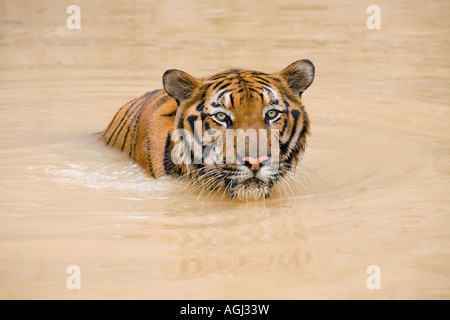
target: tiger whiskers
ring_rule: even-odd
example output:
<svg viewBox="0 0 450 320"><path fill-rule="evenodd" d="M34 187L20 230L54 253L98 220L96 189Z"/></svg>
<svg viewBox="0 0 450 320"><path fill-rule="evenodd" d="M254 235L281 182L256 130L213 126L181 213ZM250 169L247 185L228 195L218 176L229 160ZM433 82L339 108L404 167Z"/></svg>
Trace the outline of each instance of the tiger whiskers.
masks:
<svg viewBox="0 0 450 320"><path fill-rule="evenodd" d="M229 195L230 193L229 187L231 186L231 185L233 181L231 179L225 188L224 187L223 193L219 201L220 204L222 200L222 199L224 196L224 195L228 193Z"/></svg>
<svg viewBox="0 0 450 320"><path fill-rule="evenodd" d="M223 182L219 179L217 179L221 177L221 175L220 173L216 173L215 175L210 176L210 177L206 183L207 184L201 185L202 189L202 191L204 190L209 190L209 192L205 199L208 199L212 192L216 190L216 189L220 189L220 187ZM198 198L202 195L202 192L201 192Z"/></svg>
<svg viewBox="0 0 450 320"><path fill-rule="evenodd" d="M200 190L200 194L198 195L197 199L202 195L204 190L214 189L220 176L220 172L207 172L194 181L192 182L197 184L197 185L194 190Z"/></svg>
<svg viewBox="0 0 450 320"><path fill-rule="evenodd" d="M276 180L280 180L280 183L277 185L284 190L285 196L286 196L290 197L289 196L287 189L285 185L286 180L281 176ZM280 197L282 194L280 189L278 189L280 193Z"/></svg>
<svg viewBox="0 0 450 320"><path fill-rule="evenodd" d="M196 199L214 199L218 194L220 197L219 201L221 203L227 193L233 199L244 201L255 200L262 197L267 198L271 192L277 192L281 197L294 198L307 194L309 187L312 183L310 176L310 172L315 173L311 170L303 166L286 163L282 163L277 169L272 170L273 175L267 178L274 182L273 189L265 182L258 179L248 178L246 173L238 170L234 171L228 170L224 172L221 168L211 167L203 167L192 170L181 176L177 179L188 178L189 182L182 190L190 189L183 195L190 195L198 193Z"/></svg>
<svg viewBox="0 0 450 320"><path fill-rule="evenodd" d="M189 188L189 192L185 195L190 195L192 194L203 187L201 180L206 178L206 177L210 176L216 172L213 172L213 171L200 174L199 176L199 173L204 170L204 168L200 168L192 171L184 175L186 177L190 178L188 184L181 190L183 191L188 188ZM195 188L191 188L192 185L197 185L193 187Z"/></svg>
<svg viewBox="0 0 450 320"><path fill-rule="evenodd" d="M291 171L289 172L284 172L277 178L281 181L280 182L279 186L285 190L286 196L288 196L288 192L286 186L290 189L290 192L295 199L296 195L297 191L303 195L307 193L307 187L302 181L298 179L299 175L298 171ZM305 172L300 172L300 178L301 177L306 177L309 182L311 181ZM294 192L294 188L295 190L296 192ZM281 196L281 192L280 190L280 194Z"/></svg>

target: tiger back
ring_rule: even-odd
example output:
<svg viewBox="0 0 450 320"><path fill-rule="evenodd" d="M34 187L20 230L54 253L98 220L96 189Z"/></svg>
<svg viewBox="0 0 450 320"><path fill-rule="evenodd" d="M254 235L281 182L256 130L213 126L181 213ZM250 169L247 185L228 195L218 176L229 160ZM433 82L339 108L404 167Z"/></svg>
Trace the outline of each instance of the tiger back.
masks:
<svg viewBox="0 0 450 320"><path fill-rule="evenodd" d="M173 127L177 106L176 101L172 98L163 90L155 90L129 102L122 107L116 114L108 126L102 133L102 140L108 145L118 149L140 164L151 176L158 178L164 175L174 173L168 169L168 161L164 167L164 158L168 151L165 147L170 138L170 133Z"/></svg>

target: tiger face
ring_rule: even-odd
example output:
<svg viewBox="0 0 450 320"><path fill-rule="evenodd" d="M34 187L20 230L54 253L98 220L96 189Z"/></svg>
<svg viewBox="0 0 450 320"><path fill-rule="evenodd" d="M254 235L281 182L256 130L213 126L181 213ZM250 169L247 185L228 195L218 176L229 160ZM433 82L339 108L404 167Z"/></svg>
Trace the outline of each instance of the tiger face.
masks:
<svg viewBox="0 0 450 320"><path fill-rule="evenodd" d="M177 101L178 106L175 117L174 132L183 132L183 139L173 138L172 161L182 168L181 172L191 176L194 181L198 181L205 188L215 189L222 188L234 199L245 200L269 197L274 186L288 172L294 170L305 149L310 126L309 119L301 100L301 95L312 83L314 76L314 65L308 60L299 60L277 73L271 74L246 70L231 70L203 79L197 79L180 70L167 70L163 77L164 90Z"/></svg>

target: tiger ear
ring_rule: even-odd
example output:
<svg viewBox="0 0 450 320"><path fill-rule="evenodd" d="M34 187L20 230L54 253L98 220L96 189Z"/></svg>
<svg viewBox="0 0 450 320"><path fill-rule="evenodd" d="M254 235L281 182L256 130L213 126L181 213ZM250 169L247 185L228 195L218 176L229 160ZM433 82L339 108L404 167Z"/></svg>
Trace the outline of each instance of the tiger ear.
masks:
<svg viewBox="0 0 450 320"><path fill-rule="evenodd" d="M304 59L305 60L299 60L291 64L280 72L277 75L283 78L287 83L292 91L297 95L301 96L302 93L310 86L313 81L315 72L315 68L312 62L308 60Z"/></svg>
<svg viewBox="0 0 450 320"><path fill-rule="evenodd" d="M163 76L163 86L165 91L172 97L176 100L179 105L181 101L189 99L192 95L193 90L200 84L200 81L187 73L180 70L172 69L166 71Z"/></svg>

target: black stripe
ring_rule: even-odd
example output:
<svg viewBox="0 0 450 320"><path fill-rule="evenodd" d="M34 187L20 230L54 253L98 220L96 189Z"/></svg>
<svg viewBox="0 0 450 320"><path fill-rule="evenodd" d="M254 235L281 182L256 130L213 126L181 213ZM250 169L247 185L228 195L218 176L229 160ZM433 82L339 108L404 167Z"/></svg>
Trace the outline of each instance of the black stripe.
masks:
<svg viewBox="0 0 450 320"><path fill-rule="evenodd" d="M291 134L288 140L285 144L280 145L280 150L282 154L283 155L284 155L289 151L288 148L292 141L291 141L293 138L296 132L297 123L298 121L298 117L300 116L300 112L297 110L292 110L291 113L294 119L294 122Z"/></svg>
<svg viewBox="0 0 450 320"><path fill-rule="evenodd" d="M283 101L287 109L288 107L289 109L290 105L289 102L285 99Z"/></svg>
<svg viewBox="0 0 450 320"><path fill-rule="evenodd" d="M189 124L190 124L192 132L195 133L195 127L194 129L195 122L198 118L198 116L192 115L187 118Z"/></svg>
<svg viewBox="0 0 450 320"><path fill-rule="evenodd" d="M151 92L150 92L147 94L148 96L147 100L143 103L141 109L138 114L137 117L137 118L134 122L133 132L134 134L134 144L130 146L129 157L131 157L133 153L133 160L135 157L136 147L138 140L136 136L138 132L138 127L141 115L142 115L142 110L145 105L146 105L149 98L154 96L158 93L162 91L163 90L155 90Z"/></svg>
<svg viewBox="0 0 450 320"><path fill-rule="evenodd" d="M132 112L129 116L127 120L127 121L132 117L134 118L135 116L139 111L141 105L136 105ZM115 144L123 129L124 129L127 122L124 122L122 126L117 133L115 139L113 143L114 146ZM125 134L124 141L125 141L126 136L129 131L128 129L133 120L132 118L131 121L128 125L127 128L127 133ZM123 150L124 149L120 150L123 151Z"/></svg>
<svg viewBox="0 0 450 320"><path fill-rule="evenodd" d="M261 89L263 89L267 91L272 97L273 95L273 93L272 93L274 89L272 87L268 86L262 86Z"/></svg>
<svg viewBox="0 0 450 320"><path fill-rule="evenodd" d="M166 143L165 146L163 163L166 174L168 174L168 175L173 173L173 164L169 156L170 151L171 137L171 132L169 132L166 139Z"/></svg>
<svg viewBox="0 0 450 320"><path fill-rule="evenodd" d="M222 86L218 88L218 92L219 91L228 87L233 83L230 82L228 83L226 83L222 85Z"/></svg>
<svg viewBox="0 0 450 320"><path fill-rule="evenodd" d="M207 122L204 123L205 128L205 132L206 131L210 130L210 124Z"/></svg>
<svg viewBox="0 0 450 320"><path fill-rule="evenodd" d="M169 113L165 114L163 114L160 116L167 117L174 117L176 114L176 110Z"/></svg>
<svg viewBox="0 0 450 320"><path fill-rule="evenodd" d="M147 140L146 147L147 157L149 168L149 170L152 176L155 177L155 175L153 169L151 157L151 152L150 140Z"/></svg>
<svg viewBox="0 0 450 320"><path fill-rule="evenodd" d="M264 101L264 97L263 93L259 92L259 95L262 101L263 103Z"/></svg>
<svg viewBox="0 0 450 320"><path fill-rule="evenodd" d="M263 103L264 101L264 97L263 93L262 93L259 91L251 87L249 87L249 90L258 94L260 97L262 101Z"/></svg>
<svg viewBox="0 0 450 320"><path fill-rule="evenodd" d="M267 78L273 81L279 83L277 84L281 84L282 82L279 78L270 76L271 75L266 75Z"/></svg>
<svg viewBox="0 0 450 320"><path fill-rule="evenodd" d="M223 95L228 93L232 91L233 90L225 90L221 93L220 94L217 98L218 101L221 97L222 98Z"/></svg>
<svg viewBox="0 0 450 320"><path fill-rule="evenodd" d="M150 95L148 96L153 96L157 93L163 91L162 89L157 89L150 92L147 92L144 96Z"/></svg>
<svg viewBox="0 0 450 320"><path fill-rule="evenodd" d="M135 109L140 109L135 113L133 114L133 118L129 124L127 128L127 133L126 131L121 149L122 153L125 147L130 129L132 125L136 125L133 127L133 131L135 131L138 121L139 121L142 110L146 105L150 98L151 98L160 90L156 90L151 92L143 96L147 98ZM131 145L129 156L131 156L131 153L132 147ZM162 100L164 99L159 99L158 102ZM120 133L119 131L118 136Z"/></svg>
<svg viewBox="0 0 450 320"><path fill-rule="evenodd" d="M301 133L300 131L299 138L300 138L304 136L309 126L309 123L307 118L304 114L303 117L303 124L302 122L303 127ZM304 151L305 145L300 146L302 147L302 151Z"/></svg>
<svg viewBox="0 0 450 320"><path fill-rule="evenodd" d="M199 90L199 91L203 93L201 95L199 101L204 101L206 97L206 95L209 89L212 84L211 83L207 83L207 84L202 85Z"/></svg>
<svg viewBox="0 0 450 320"><path fill-rule="evenodd" d="M205 105L205 101L201 101L197 106L197 108L196 106L197 111L201 112L203 109Z"/></svg>
<svg viewBox="0 0 450 320"><path fill-rule="evenodd" d="M162 106L164 104L170 99L172 99L169 96L165 95L163 96L158 100L154 103L153 111L154 110L155 110Z"/></svg>
<svg viewBox="0 0 450 320"><path fill-rule="evenodd" d="M121 107L116 113L112 120L109 124L106 130L104 130L104 132L102 136L105 136L106 134L109 130L112 125L119 114L122 110L124 108L128 105L130 105L128 104L134 102L138 99L135 99Z"/></svg>
<svg viewBox="0 0 450 320"><path fill-rule="evenodd" d="M130 150L128 156L129 154L129 157L134 159L135 153L137 143L137 139L138 138L134 137L135 142L132 146L131 144ZM134 154L133 152L134 149ZM133 158L132 156L133 153Z"/></svg>
<svg viewBox="0 0 450 320"><path fill-rule="evenodd" d="M300 148L302 153L303 151L304 153L306 144L299 145L301 144L296 143L295 146L291 152L290 156L285 160L289 162L290 162L293 156L295 156L299 151ZM299 140L304 136L307 129L309 125L306 116L304 116L303 119L303 127L299 135Z"/></svg>
<svg viewBox="0 0 450 320"><path fill-rule="evenodd" d="M133 135L134 140L134 144L130 146L129 156L130 158L133 153L133 159L135 158L136 146L138 141L137 136L139 123L141 114L142 114L142 107L137 116L137 118L134 122L133 132L134 136ZM133 152L134 150L134 154ZM145 104L144 105L145 107Z"/></svg>
<svg viewBox="0 0 450 320"><path fill-rule="evenodd" d="M227 79L222 79L224 80L221 80L215 83L212 87L213 90L217 88L219 86L223 84L226 80Z"/></svg>
<svg viewBox="0 0 450 320"><path fill-rule="evenodd" d="M208 80L218 80L222 78L226 78L229 74L230 73L221 73L219 74L218 74L209 78Z"/></svg>
<svg viewBox="0 0 450 320"><path fill-rule="evenodd" d="M268 76L268 74L266 73L261 72L257 71L247 71L246 73L253 76Z"/></svg>
<svg viewBox="0 0 450 320"><path fill-rule="evenodd" d="M252 77L254 80L255 81L265 85L270 85L270 82L265 78L261 76L257 75L253 75Z"/></svg>
<svg viewBox="0 0 450 320"><path fill-rule="evenodd" d="M286 129L288 121L288 120L287 116L284 120L284 124L281 130L280 131L280 138L283 134L285 129Z"/></svg>
<svg viewBox="0 0 450 320"><path fill-rule="evenodd" d="M130 136L131 141L132 140L134 139L134 144L132 144L130 145L129 154L128 154L131 159L131 157L134 145L134 149L137 143L136 135L136 131L137 125L139 120L137 119L136 121L133 121L133 126L134 124L132 131L133 131L133 135ZM125 143L127 140L127 136L130 131L129 128L125 137L124 142L122 146L122 152L124 149ZM141 112L138 113L138 118L140 117Z"/></svg>
<svg viewBox="0 0 450 320"><path fill-rule="evenodd" d="M230 100L232 108L234 109L234 95L232 94L230 94Z"/></svg>
<svg viewBox="0 0 450 320"><path fill-rule="evenodd" d="M127 115L136 103L139 100L137 99L131 104L122 118L119 123L115 128L113 132L107 142L107 144L108 146L111 141L111 140L115 133L118 128L126 118Z"/></svg>
<svg viewBox="0 0 450 320"><path fill-rule="evenodd" d="M148 92L141 98L149 98L154 96L158 93L162 92L164 90L159 89L158 90L150 91L152 92Z"/></svg>
<svg viewBox="0 0 450 320"><path fill-rule="evenodd" d="M269 86L270 85L269 82L264 81L260 80L253 80L256 82L264 86Z"/></svg>
<svg viewBox="0 0 450 320"><path fill-rule="evenodd" d="M222 105L218 103L214 102L212 102L211 105L213 108L217 108L222 107Z"/></svg>
<svg viewBox="0 0 450 320"><path fill-rule="evenodd" d="M232 128L232 121L230 117L227 117L226 120L226 124L227 128Z"/></svg>
<svg viewBox="0 0 450 320"><path fill-rule="evenodd" d="M195 129L195 122L198 118L198 116L192 115L187 118L188 122L190 125L193 135L194 135L194 139L201 145L202 143L198 135L198 134Z"/></svg>
<svg viewBox="0 0 450 320"><path fill-rule="evenodd" d="M257 76L253 76L252 79L257 82L264 85L270 86L270 84L269 80L263 77Z"/></svg>
<svg viewBox="0 0 450 320"><path fill-rule="evenodd" d="M122 153L123 152L125 145L127 141L128 135L131 130L130 129L132 125L134 125L133 130L134 131L139 120L142 110L148 101L151 96L151 94L146 100L141 103L138 109L140 109L133 115L133 119L132 120L129 124L127 128L127 133L126 131L121 149ZM131 156L131 151L132 147L130 147L130 151L129 156Z"/></svg>

